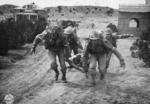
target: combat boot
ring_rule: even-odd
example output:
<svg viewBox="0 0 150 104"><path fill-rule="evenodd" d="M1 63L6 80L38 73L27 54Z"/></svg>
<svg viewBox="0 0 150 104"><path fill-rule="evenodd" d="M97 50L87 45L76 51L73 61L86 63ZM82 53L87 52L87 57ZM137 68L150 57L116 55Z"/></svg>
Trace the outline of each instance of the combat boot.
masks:
<svg viewBox="0 0 150 104"><path fill-rule="evenodd" d="M96 79L95 81L96 74L91 74L91 81L88 86L91 87L97 86L96 85Z"/></svg>
<svg viewBox="0 0 150 104"><path fill-rule="evenodd" d="M55 71L55 81L58 81L59 73L58 69L53 70Z"/></svg>
<svg viewBox="0 0 150 104"><path fill-rule="evenodd" d="M62 73L62 83L67 83L66 79L66 71L64 72L63 70Z"/></svg>
<svg viewBox="0 0 150 104"><path fill-rule="evenodd" d="M105 74L106 73L102 72L100 74L100 80L103 80L105 78Z"/></svg>

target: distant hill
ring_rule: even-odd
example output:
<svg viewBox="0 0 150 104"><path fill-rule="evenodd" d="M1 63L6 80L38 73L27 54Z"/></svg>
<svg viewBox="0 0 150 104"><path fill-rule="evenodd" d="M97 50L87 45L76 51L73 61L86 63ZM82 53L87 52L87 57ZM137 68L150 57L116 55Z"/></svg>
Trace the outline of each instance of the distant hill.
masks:
<svg viewBox="0 0 150 104"><path fill-rule="evenodd" d="M6 5L1 5L0 8L0 14L11 13L12 13L13 9L14 8L19 7L14 5L8 4L4 4Z"/></svg>
<svg viewBox="0 0 150 104"><path fill-rule="evenodd" d="M6 5L0 5L0 21L6 18L13 17L13 8L19 7L14 5L8 4L4 4Z"/></svg>
<svg viewBox="0 0 150 104"><path fill-rule="evenodd" d="M55 17L62 18L69 18L67 19L74 18L81 18L86 16L87 17L97 17L95 16L102 17L106 17L110 16L110 17L114 16L118 16L118 10L108 7L94 6L60 6L56 7L47 7L43 9L46 9L48 13L48 17L53 18L57 18Z"/></svg>
<svg viewBox="0 0 150 104"><path fill-rule="evenodd" d="M118 17L118 10L116 10L112 8L108 7L94 6L59 6L55 7L46 7L43 9L47 10L48 16L48 17L53 19L54 18L56 19L57 18L61 19L62 18L70 19L75 18L92 17L103 17L101 18L110 17ZM13 15L13 8L19 7L18 6L9 4L4 4L6 5L1 5L0 8L0 16L9 16L9 17Z"/></svg>

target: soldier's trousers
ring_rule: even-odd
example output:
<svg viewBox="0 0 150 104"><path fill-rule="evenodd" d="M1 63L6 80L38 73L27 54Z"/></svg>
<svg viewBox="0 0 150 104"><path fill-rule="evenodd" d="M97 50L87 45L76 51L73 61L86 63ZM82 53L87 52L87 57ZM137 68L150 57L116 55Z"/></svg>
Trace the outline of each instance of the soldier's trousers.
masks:
<svg viewBox="0 0 150 104"><path fill-rule="evenodd" d="M106 69L108 69L110 61L112 54L112 52L110 50L108 54L106 54Z"/></svg>
<svg viewBox="0 0 150 104"><path fill-rule="evenodd" d="M62 74L62 80L66 80L66 66L65 61L64 48L61 48L57 50L48 50L48 54L50 59L50 69L52 69L56 72L56 76L59 75L58 67L57 63L56 56L58 56L58 58L60 65L63 76Z"/></svg>
<svg viewBox="0 0 150 104"><path fill-rule="evenodd" d="M102 54L90 54L89 63L90 61L89 66L89 70L90 74L91 74L95 75L96 73L96 69L97 63L98 61L98 68L100 73L105 74L106 72L106 54L104 53Z"/></svg>
<svg viewBox="0 0 150 104"><path fill-rule="evenodd" d="M70 49L70 55L73 50L74 54L74 55L78 54L78 49L77 45L73 45L71 44L69 45Z"/></svg>

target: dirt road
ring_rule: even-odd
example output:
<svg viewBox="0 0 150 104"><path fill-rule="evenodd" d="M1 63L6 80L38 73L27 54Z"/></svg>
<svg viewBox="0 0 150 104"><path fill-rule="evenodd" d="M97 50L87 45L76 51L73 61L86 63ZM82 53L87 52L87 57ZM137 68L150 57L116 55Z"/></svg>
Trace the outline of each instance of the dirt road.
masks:
<svg viewBox="0 0 150 104"><path fill-rule="evenodd" d="M49 59L46 51L43 46L38 46L36 51L37 51L35 55L30 55L29 52L31 44L27 44L24 51L20 50L19 51L22 57L14 57L15 62L10 66L0 70L0 92L1 96L0 98L2 103L4 95L10 93L15 96L15 104L149 104L150 102L150 68L143 68L142 63L139 59L131 58L129 49L134 39L130 38L128 39L123 39L118 41L118 49L122 54L125 59L126 65L126 69L123 70L119 68L119 62L115 55L113 55L109 69L105 80L99 82L99 74L97 70L97 83L96 87L92 88L86 86L89 79L86 79L85 75L74 69L67 69L67 77L68 83L66 84L58 83L54 83L54 72L51 70L49 70ZM61 80L61 74L60 77Z"/></svg>

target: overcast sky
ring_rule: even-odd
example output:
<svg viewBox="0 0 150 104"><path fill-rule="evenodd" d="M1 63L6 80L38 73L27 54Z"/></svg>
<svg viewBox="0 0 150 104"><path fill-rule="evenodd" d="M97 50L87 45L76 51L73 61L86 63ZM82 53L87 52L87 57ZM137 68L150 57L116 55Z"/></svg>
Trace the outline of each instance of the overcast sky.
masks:
<svg viewBox="0 0 150 104"><path fill-rule="evenodd" d="M145 4L145 0L1 0L0 3L0 5L7 4L11 4L19 6L24 6L22 5L28 4L32 2L35 2L35 4L43 8L46 7L55 6L62 5L67 6L82 5L87 5L102 6L106 6L118 9L119 8L119 4Z"/></svg>

